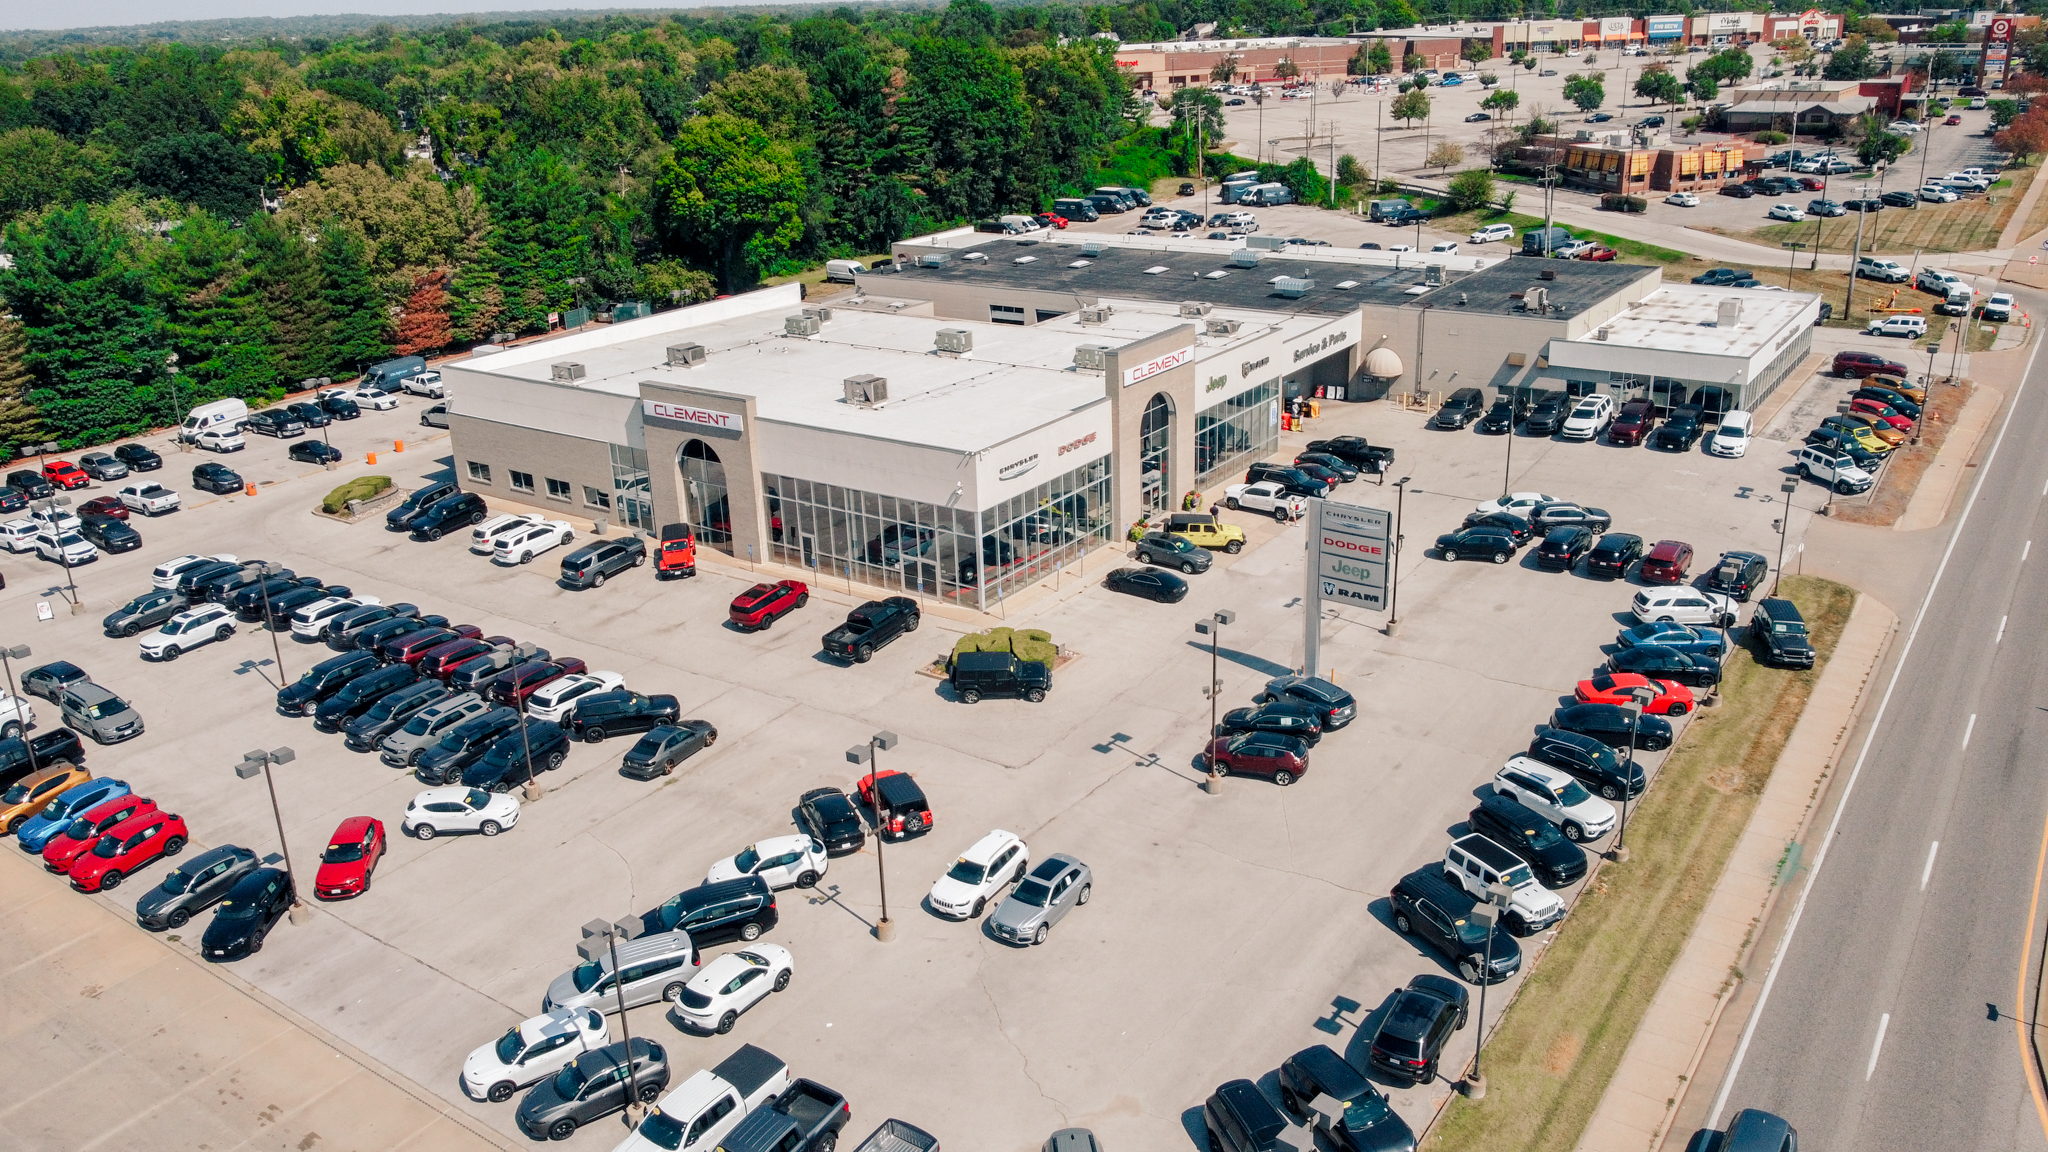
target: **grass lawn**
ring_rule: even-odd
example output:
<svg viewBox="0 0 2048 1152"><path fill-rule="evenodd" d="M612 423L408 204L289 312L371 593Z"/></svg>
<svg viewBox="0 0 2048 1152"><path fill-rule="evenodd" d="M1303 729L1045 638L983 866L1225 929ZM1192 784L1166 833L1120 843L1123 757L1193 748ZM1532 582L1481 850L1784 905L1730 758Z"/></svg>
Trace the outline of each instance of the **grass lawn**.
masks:
<svg viewBox="0 0 2048 1152"><path fill-rule="evenodd" d="M1518 991L1483 1055L1489 1093L1482 1103L1454 1097L1424 1146L1432 1152L1571 1152L1583 1134L1640 1022L1709 899L1844 626L1857 594L1852 588L1818 578L1787 577L1780 588L1804 613L1818 656L1814 670L1794 671L1764 667L1739 647L1726 664L1722 706L1698 714L1629 818L1630 863L1604 865Z"/></svg>
<svg viewBox="0 0 2048 1152"><path fill-rule="evenodd" d="M1568 227L1572 234L1615 249L1621 258L1633 263L1667 265L1689 260L1687 253L1638 241L1592 231L1573 225L1561 225ZM1469 232L1488 224L1505 222L1513 226L1518 233L1531 229L1541 229L1543 219L1514 212L1480 210L1433 218L1429 223L1434 227L1452 231Z"/></svg>
<svg viewBox="0 0 2048 1152"><path fill-rule="evenodd" d="M1922 203L1915 209L1888 208L1864 220L1863 251L1891 253L1979 251L1998 247L1998 240L2038 170L2029 168L2012 170L1983 197L1968 197L1949 204ZM1814 245L1817 232L1822 252L1850 253L1856 244L1858 213L1840 217L1822 218L1817 229L1814 221L1774 224L1747 230L1717 228L1713 231L1773 247L1789 240ZM1829 190L1836 199L1876 195L1874 182L1866 188L1837 182ZM1769 204L1759 196L1758 216L1769 210ZM1777 202L1805 204L1799 197L1777 198ZM1894 183L1894 188L1918 186Z"/></svg>

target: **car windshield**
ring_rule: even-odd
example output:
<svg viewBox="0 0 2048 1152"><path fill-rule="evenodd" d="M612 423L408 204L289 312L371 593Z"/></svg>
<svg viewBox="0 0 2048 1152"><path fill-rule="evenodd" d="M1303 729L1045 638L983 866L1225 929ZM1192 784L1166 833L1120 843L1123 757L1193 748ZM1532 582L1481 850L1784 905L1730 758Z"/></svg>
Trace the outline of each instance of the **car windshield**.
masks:
<svg viewBox="0 0 2048 1152"><path fill-rule="evenodd" d="M161 885L161 889L164 893L174 895L181 894L187 891L191 884L191 876L181 869L173 869L166 876Z"/></svg>
<svg viewBox="0 0 2048 1152"><path fill-rule="evenodd" d="M111 858L117 856L121 850L121 841L111 837L104 837L96 843L93 850L95 855L105 858Z"/></svg>
<svg viewBox="0 0 2048 1152"><path fill-rule="evenodd" d="M472 810L482 810L490 803L491 795L486 791L479 789L470 789L464 798L466 804Z"/></svg>
<svg viewBox="0 0 2048 1152"><path fill-rule="evenodd" d="M761 857L754 847L750 845L737 854L734 859L735 866L742 874L751 874L760 863Z"/></svg>
<svg viewBox="0 0 2048 1152"><path fill-rule="evenodd" d="M643 1139L668 1152L675 1152L680 1149L685 1130L680 1122L656 1108L642 1121L637 1134Z"/></svg>
<svg viewBox="0 0 2048 1152"><path fill-rule="evenodd" d="M121 714L128 710L128 706L118 698L111 698L87 706L83 711L87 719L98 720Z"/></svg>
<svg viewBox="0 0 2048 1152"><path fill-rule="evenodd" d="M1564 842L1564 838L1554 825L1544 822L1537 822L1531 827L1522 829L1525 839L1532 849L1542 849Z"/></svg>
<svg viewBox="0 0 2048 1152"><path fill-rule="evenodd" d="M328 845L322 859L324 863L351 863L361 861L365 856L363 843L332 843Z"/></svg>
<svg viewBox="0 0 2048 1152"><path fill-rule="evenodd" d="M181 621L174 620L167 623L162 631L167 634L181 634L198 625L200 621L195 619Z"/></svg>
<svg viewBox="0 0 2048 1152"><path fill-rule="evenodd" d="M586 1079L583 1073L573 1062L561 1070L554 1079L554 1089L559 1099L567 1101L576 1099Z"/></svg>
<svg viewBox="0 0 2048 1152"><path fill-rule="evenodd" d="M596 985L603 975L603 968L598 962L586 961L575 968L571 974L573 984L578 992L586 992Z"/></svg>
<svg viewBox="0 0 2048 1152"><path fill-rule="evenodd" d="M6 790L4 794L0 794L0 803L11 804L19 804L28 798L29 791L25 784L16 784Z"/></svg>
<svg viewBox="0 0 2048 1152"><path fill-rule="evenodd" d="M1504 874L1503 881L1511 887L1520 888L1533 882L1532 874L1526 865L1518 865Z"/></svg>
<svg viewBox="0 0 2048 1152"><path fill-rule="evenodd" d="M412 719L402 729L403 733L410 735L417 736L426 734L428 727L432 723L432 718L423 714Z"/></svg>
<svg viewBox="0 0 2048 1152"><path fill-rule="evenodd" d="M1035 879L1028 879L1015 888L1011 898L1029 906L1044 907L1050 896L1050 887Z"/></svg>
<svg viewBox="0 0 2048 1152"><path fill-rule="evenodd" d="M958 859L947 874L949 878L970 885L978 885L985 879L987 870L985 866L965 859Z"/></svg>
<svg viewBox="0 0 2048 1152"><path fill-rule="evenodd" d="M1345 1128L1349 1131L1358 1132L1368 1130L1384 1122L1390 1113L1390 1107L1385 1098L1376 1092L1370 1092L1347 1103L1343 1120Z"/></svg>
<svg viewBox="0 0 2048 1152"><path fill-rule="evenodd" d="M1807 631L1803 621L1793 620L1772 620L1771 629L1774 634L1790 635L1804 635Z"/></svg>
<svg viewBox="0 0 2048 1152"><path fill-rule="evenodd" d="M83 817L81 817L72 821L65 829L63 835L75 840L83 840L92 834L93 828L91 821Z"/></svg>
<svg viewBox="0 0 2048 1152"><path fill-rule="evenodd" d="M495 1055L501 1064L512 1064L525 1049L521 1039L519 1026L514 1026L496 1042L494 1049Z"/></svg>
<svg viewBox="0 0 2048 1152"><path fill-rule="evenodd" d="M218 916L221 920L242 920L253 919L257 913L257 906L254 902L227 900L222 902Z"/></svg>
<svg viewBox="0 0 2048 1152"><path fill-rule="evenodd" d="M1577 781L1567 781L1555 788L1555 794L1558 801L1563 807L1570 808L1582 804L1591 799L1590 794Z"/></svg>

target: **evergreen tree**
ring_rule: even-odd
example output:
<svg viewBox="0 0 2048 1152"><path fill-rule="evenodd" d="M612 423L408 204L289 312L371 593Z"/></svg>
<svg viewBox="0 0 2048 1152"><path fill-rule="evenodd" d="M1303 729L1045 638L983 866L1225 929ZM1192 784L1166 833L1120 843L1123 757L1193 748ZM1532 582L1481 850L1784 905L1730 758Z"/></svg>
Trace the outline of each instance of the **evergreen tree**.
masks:
<svg viewBox="0 0 2048 1152"><path fill-rule="evenodd" d="M368 270L362 240L340 225L331 224L320 234L319 261L323 276L322 294L332 319L326 369L318 374L341 378L354 377L370 364L388 357L390 346L390 312Z"/></svg>
<svg viewBox="0 0 2048 1152"><path fill-rule="evenodd" d="M548 314L571 306L576 298L570 281L581 273L587 252L586 216L590 199L571 169L550 152L538 150L501 158L484 176L483 193L492 223L487 231L487 255L503 297L505 323L514 331L545 331Z"/></svg>
<svg viewBox="0 0 2048 1152"><path fill-rule="evenodd" d="M446 272L439 270L416 277L412 291L397 322L394 352L399 355L429 354L448 346L454 339L448 309L448 296L444 289Z"/></svg>
<svg viewBox="0 0 2048 1152"><path fill-rule="evenodd" d="M178 358L183 400L195 404L226 396L252 398L270 395L278 386L279 370L259 283L251 273L245 250L246 233L226 227L208 211L194 211L170 234L169 243L155 264L156 294L165 313L165 340Z"/></svg>
<svg viewBox="0 0 2048 1152"><path fill-rule="evenodd" d="M449 287L451 328L455 340L474 343L486 341L497 331L505 316L504 293L497 276L498 260L486 233L479 233L465 243Z"/></svg>
<svg viewBox="0 0 2048 1152"><path fill-rule="evenodd" d="M252 261L264 309L269 319L278 372L284 381L295 382L317 377L328 371L331 339L330 312L322 291L323 283L313 244L269 214L258 214L248 222Z"/></svg>
<svg viewBox="0 0 2048 1152"><path fill-rule="evenodd" d="M0 314L0 448L42 442L45 438L40 416L28 397L35 380L25 361L27 342L22 325Z"/></svg>

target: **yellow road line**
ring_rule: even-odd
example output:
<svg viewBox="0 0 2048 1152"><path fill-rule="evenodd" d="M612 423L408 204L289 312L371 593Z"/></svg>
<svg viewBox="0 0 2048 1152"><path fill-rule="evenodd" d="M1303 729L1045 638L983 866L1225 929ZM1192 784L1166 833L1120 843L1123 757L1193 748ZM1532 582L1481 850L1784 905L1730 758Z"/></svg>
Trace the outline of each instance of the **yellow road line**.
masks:
<svg viewBox="0 0 2048 1152"><path fill-rule="evenodd" d="M2025 986L2041 893L2044 870L2048 870L2048 821L2044 825L2026 931L2023 940L2021 963L2018 975L2014 1017L2016 1037L2018 1041L2023 1073L2027 1080L2045 1136L2048 1136L2048 1100L2044 1100L2043 1087L2035 1069L2029 1066L2028 1054L2031 1039L2027 1034Z"/></svg>

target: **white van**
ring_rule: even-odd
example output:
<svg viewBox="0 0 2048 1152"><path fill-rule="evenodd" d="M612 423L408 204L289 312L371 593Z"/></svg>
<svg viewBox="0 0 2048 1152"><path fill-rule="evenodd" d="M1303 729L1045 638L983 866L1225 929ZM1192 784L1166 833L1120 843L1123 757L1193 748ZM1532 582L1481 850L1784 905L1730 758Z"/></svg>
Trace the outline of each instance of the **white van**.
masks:
<svg viewBox="0 0 2048 1152"><path fill-rule="evenodd" d="M242 399L226 398L195 407L184 422L179 433L179 439L196 442L201 433L212 431L235 432L246 426L250 413L248 406Z"/></svg>
<svg viewBox="0 0 2048 1152"><path fill-rule="evenodd" d="M1011 214L999 217L999 223L1011 230L1013 234L1022 234L1040 231L1042 227L1034 216Z"/></svg>
<svg viewBox="0 0 2048 1152"><path fill-rule="evenodd" d="M1871 335L1916 339L1925 336L1927 329L1925 317L1908 315L1893 315L1887 317L1875 318L1870 321L1864 330L1866 334Z"/></svg>
<svg viewBox="0 0 2048 1152"><path fill-rule="evenodd" d="M861 261L845 259L825 261L825 280L829 282L854 283L856 274L869 270Z"/></svg>
<svg viewBox="0 0 2048 1152"><path fill-rule="evenodd" d="M1515 233L1514 227L1506 223L1493 223L1485 226L1471 233L1468 242L1478 244L1512 239Z"/></svg>
<svg viewBox="0 0 2048 1152"><path fill-rule="evenodd" d="M1459 250L1459 244L1455 241L1440 241L1433 245L1429 252L1436 254L1457 254Z"/></svg>

